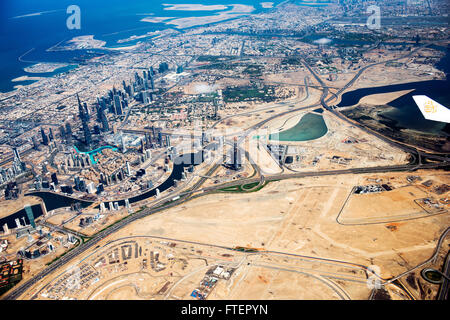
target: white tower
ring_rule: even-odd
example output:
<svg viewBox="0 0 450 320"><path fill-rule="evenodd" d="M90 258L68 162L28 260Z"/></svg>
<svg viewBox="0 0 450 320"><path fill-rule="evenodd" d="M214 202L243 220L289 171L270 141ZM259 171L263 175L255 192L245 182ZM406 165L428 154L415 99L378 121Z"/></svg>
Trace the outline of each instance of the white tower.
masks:
<svg viewBox="0 0 450 320"><path fill-rule="evenodd" d="M146 153L146 156L147 160L151 160L151 150L149 149L147 149L145 153Z"/></svg>
<svg viewBox="0 0 450 320"><path fill-rule="evenodd" d="M126 165L127 175L130 176L131 176L131 170L130 165L128 161L126 161Z"/></svg>
<svg viewBox="0 0 450 320"><path fill-rule="evenodd" d="M9 233L9 229L7 224L6 223L3 225L3 229L4 235L8 235Z"/></svg>

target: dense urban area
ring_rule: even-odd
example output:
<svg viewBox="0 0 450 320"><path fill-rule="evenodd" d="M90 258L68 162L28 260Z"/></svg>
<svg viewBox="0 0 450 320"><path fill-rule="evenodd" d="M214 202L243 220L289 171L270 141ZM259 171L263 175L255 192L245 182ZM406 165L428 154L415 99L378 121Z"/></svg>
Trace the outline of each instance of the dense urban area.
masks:
<svg viewBox="0 0 450 320"><path fill-rule="evenodd" d="M5 299L228 299L362 299L423 300L448 299L449 254L449 175L450 133L448 124L429 132L410 129L386 116L395 109L391 103L415 90L407 84L447 81L446 61L450 43L449 4L446 0L374 1L335 0L306 6L300 1L264 2L258 14L236 4L232 16L197 24L187 18L162 31L149 34L131 45L109 49L93 37L83 36L55 45L51 50L89 49L70 70L0 94L0 295ZM381 29L367 28L368 5L380 6L382 14ZM59 68L65 64L37 63L26 70L37 73ZM344 95L380 87L352 100ZM125 45L136 37L119 41Z"/></svg>

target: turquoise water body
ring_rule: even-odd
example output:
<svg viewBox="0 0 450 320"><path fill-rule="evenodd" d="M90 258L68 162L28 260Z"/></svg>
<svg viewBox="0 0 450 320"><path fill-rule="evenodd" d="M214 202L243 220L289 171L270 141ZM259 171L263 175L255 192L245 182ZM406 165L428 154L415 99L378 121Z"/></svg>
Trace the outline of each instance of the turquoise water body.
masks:
<svg viewBox="0 0 450 320"><path fill-rule="evenodd" d="M312 113L308 113L302 117L298 123L293 127L275 134L269 134L269 140L286 141L293 142L314 140L319 138L325 135L328 131L326 124L322 116Z"/></svg>
<svg viewBox="0 0 450 320"><path fill-rule="evenodd" d="M97 160L93 157L97 154L102 152L102 150L107 149L112 149L113 151L117 151L118 149L117 147L109 146L104 146L97 148L97 149L86 152L80 152L76 146L72 147L75 149L77 153L80 153L89 155L90 159L93 164L97 164Z"/></svg>
<svg viewBox="0 0 450 320"><path fill-rule="evenodd" d="M115 0L41 0L37 1L25 0L0 1L0 92L7 92L13 90L15 85L25 85L31 82L11 82L12 79L26 75L31 76L36 74L24 72L24 68L39 62L57 62L77 64L79 58L93 52L97 54L114 54L107 50L100 49L90 50L52 51L46 50L59 43L63 43L77 36L94 35L94 38L106 42L105 47L116 47L132 45L139 41L144 41L150 38L145 38L122 43L116 41L126 39L134 35L139 36L156 31L176 27L172 25L163 23L152 23L141 21L144 17L171 17L176 18L210 16L231 10L233 4L252 5L255 9L252 14L258 13L269 9L262 8L260 0L210 0L206 1L194 0L135 0L131 1ZM165 10L165 3L179 4L225 5L220 9L195 11L187 10ZM66 25L66 21L70 15L66 11L69 6L74 4L79 5L81 13L81 29L69 30ZM38 75L44 77L50 77L58 73L68 71L64 69L51 73ZM271 0L276 6L282 0Z"/></svg>

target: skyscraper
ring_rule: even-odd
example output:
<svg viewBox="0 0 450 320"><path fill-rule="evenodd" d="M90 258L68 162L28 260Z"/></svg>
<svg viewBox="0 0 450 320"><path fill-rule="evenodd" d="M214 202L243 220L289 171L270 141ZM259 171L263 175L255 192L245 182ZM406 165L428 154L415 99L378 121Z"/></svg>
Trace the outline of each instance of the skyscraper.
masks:
<svg viewBox="0 0 450 320"><path fill-rule="evenodd" d="M109 124L104 110L102 110L101 113L101 118L102 128L104 132L109 132L110 130Z"/></svg>
<svg viewBox="0 0 450 320"><path fill-rule="evenodd" d="M14 157L13 162L13 168L15 172L15 174L22 172L26 170L26 165L21 159L20 154L18 151L16 147L14 147L13 150Z"/></svg>
<svg viewBox="0 0 450 320"><path fill-rule="evenodd" d="M125 153L127 149L126 148L126 143L123 135L122 133L121 138L122 152Z"/></svg>
<svg viewBox="0 0 450 320"><path fill-rule="evenodd" d="M47 135L42 127L41 128L42 144L47 145L48 145L49 141L48 137L47 136Z"/></svg>
<svg viewBox="0 0 450 320"><path fill-rule="evenodd" d="M169 147L171 146L170 141L170 136L168 135L166 135L166 146Z"/></svg>
<svg viewBox="0 0 450 320"><path fill-rule="evenodd" d="M83 107L79 98L78 93L77 95L78 104L79 110L79 115L82 123L82 127L85 139L85 143L90 146L92 142L92 138L90 130L88 124L87 106L86 103L84 107Z"/></svg>
<svg viewBox="0 0 450 320"><path fill-rule="evenodd" d="M69 139L72 135L72 131L70 123L67 122L65 125L66 129L66 133Z"/></svg>
<svg viewBox="0 0 450 320"><path fill-rule="evenodd" d="M97 98L96 110L97 118L97 122L101 123L101 112L103 109L103 108L98 97Z"/></svg>
<svg viewBox="0 0 450 320"><path fill-rule="evenodd" d="M149 77L150 79L151 84L151 88L154 92L155 87L154 89L154 79L153 72L148 73L151 75Z"/></svg>
<svg viewBox="0 0 450 320"><path fill-rule="evenodd" d="M83 119L84 117L84 110L79 97L78 92L76 95L78 104L79 114L80 119Z"/></svg>
<svg viewBox="0 0 450 320"><path fill-rule="evenodd" d="M36 226L32 209L30 205L26 205L25 208L25 210L26 214L31 226L34 228L36 228Z"/></svg>
<svg viewBox="0 0 450 320"><path fill-rule="evenodd" d="M148 104L152 101L151 94L148 90L146 90L141 92L142 97L142 101L144 104Z"/></svg>
<svg viewBox="0 0 450 320"><path fill-rule="evenodd" d="M241 167L241 155L237 145L237 137L235 137L234 140L232 155L232 168L235 170L239 170Z"/></svg>
<svg viewBox="0 0 450 320"><path fill-rule="evenodd" d="M65 129L63 125L62 124L59 128L60 135L62 139L64 139L66 135L66 133Z"/></svg>
<svg viewBox="0 0 450 320"><path fill-rule="evenodd" d="M14 161L21 162L20 154L19 153L16 147L13 147Z"/></svg>
<svg viewBox="0 0 450 320"><path fill-rule="evenodd" d="M37 140L35 136L32 136L32 139L33 147L35 150L39 150L39 148Z"/></svg>
<svg viewBox="0 0 450 320"><path fill-rule="evenodd" d="M50 141L53 141L54 137L53 133L52 128L49 128L49 135L48 136Z"/></svg>
<svg viewBox="0 0 450 320"><path fill-rule="evenodd" d="M128 161L126 161L126 172L128 176L131 176L131 170L130 165Z"/></svg>
<svg viewBox="0 0 450 320"><path fill-rule="evenodd" d="M91 145L92 141L92 137L91 134L87 121L83 121L82 124L85 139L85 143L88 145Z"/></svg>
<svg viewBox="0 0 450 320"><path fill-rule="evenodd" d="M120 97L119 95L114 95L114 100L115 114L118 115L122 115L122 106L121 102Z"/></svg>
<svg viewBox="0 0 450 320"><path fill-rule="evenodd" d="M163 144L162 134L161 131L158 131L158 142L161 147Z"/></svg>
<svg viewBox="0 0 450 320"><path fill-rule="evenodd" d="M57 185L59 184L58 180L57 175L56 173L52 173L51 175L51 179L54 184Z"/></svg>
<svg viewBox="0 0 450 320"><path fill-rule="evenodd" d="M145 144L144 140L146 139L141 139L141 151L140 149L141 153L145 153Z"/></svg>

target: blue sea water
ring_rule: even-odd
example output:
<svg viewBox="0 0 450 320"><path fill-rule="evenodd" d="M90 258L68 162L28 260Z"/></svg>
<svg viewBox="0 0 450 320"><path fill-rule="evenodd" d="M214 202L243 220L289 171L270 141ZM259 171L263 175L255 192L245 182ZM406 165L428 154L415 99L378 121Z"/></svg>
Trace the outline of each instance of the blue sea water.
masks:
<svg viewBox="0 0 450 320"><path fill-rule="evenodd" d="M67 69L58 70L52 73L41 75L24 72L24 68L38 62L64 62L73 63L74 58L86 54L86 50L48 52L46 50L62 41L66 41L81 35L94 35L96 39L106 41L106 47L115 47L120 46L116 40L128 38L133 35L142 35L152 31L161 30L175 27L161 23L152 23L139 21L148 16L163 17L188 17L212 15L231 9L233 4L251 5L256 9L253 14L267 9L263 9L260 3L266 0L173 0L169 1L157 0L135 0L131 1L115 0L1 0L0 8L0 92L12 91L15 85L29 82L10 82L15 78L26 75L33 76L51 76L57 73L67 71ZM199 11L192 11L164 10L164 3L177 4L192 4L215 5L221 4L228 6L225 10ZM80 7L81 13L81 30L69 30L66 25L66 21L70 15L66 12L69 5L76 5ZM278 5L282 0L267 0ZM129 45L134 43L128 42L121 45Z"/></svg>

